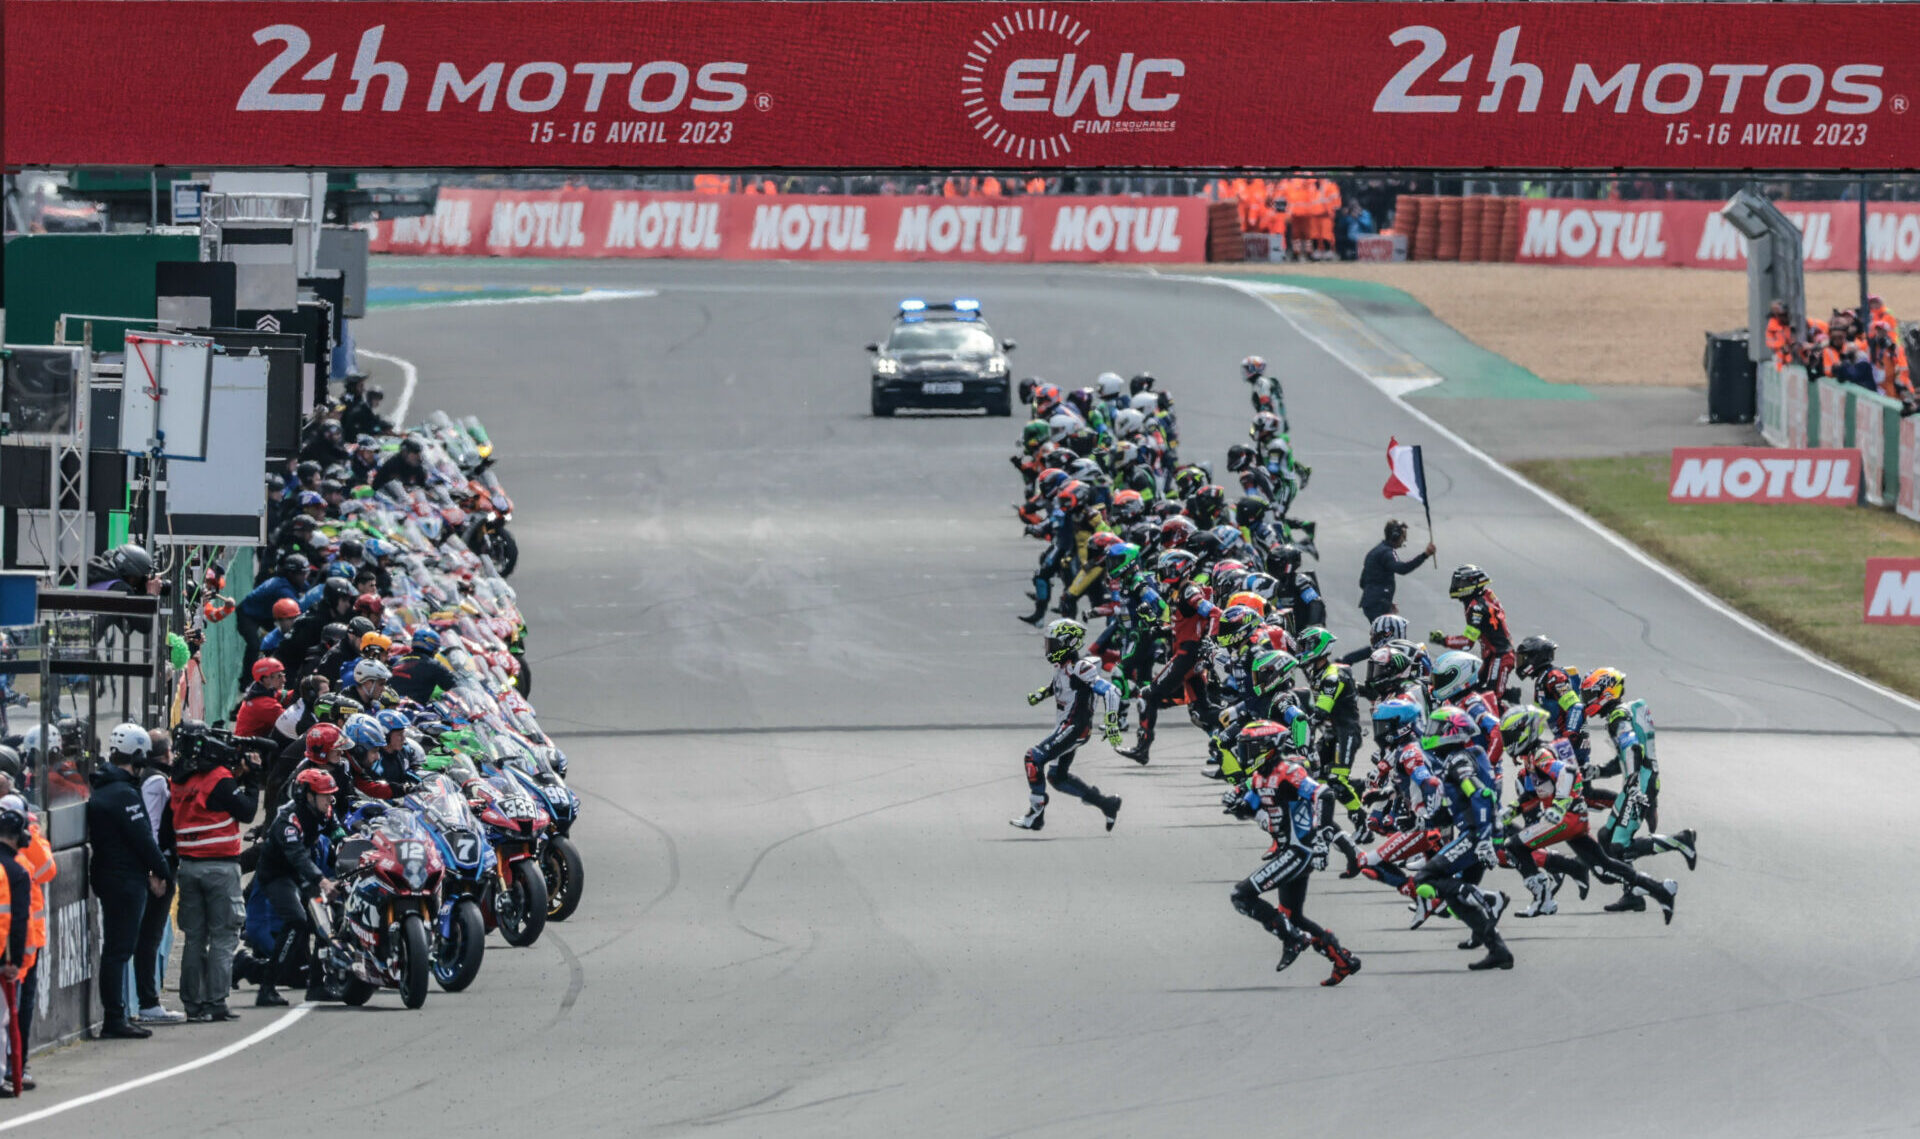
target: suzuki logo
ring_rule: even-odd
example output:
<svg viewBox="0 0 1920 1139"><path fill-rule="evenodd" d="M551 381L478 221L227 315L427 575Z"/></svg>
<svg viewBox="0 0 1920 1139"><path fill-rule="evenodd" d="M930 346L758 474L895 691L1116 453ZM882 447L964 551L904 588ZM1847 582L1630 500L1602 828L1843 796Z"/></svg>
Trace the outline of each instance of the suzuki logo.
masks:
<svg viewBox="0 0 1920 1139"><path fill-rule="evenodd" d="M1092 31L1073 17L1048 8L1024 8L989 25L971 44L961 71L962 105L973 128L988 144L1017 159L1053 159L1072 151L1068 135L1114 133L1115 121L1125 114L1150 115L1171 111L1181 99L1169 82L1185 75L1184 61L1171 58L1141 58L1129 51L1111 59L1081 52ZM1172 130L1171 120L1155 120L1148 129ZM1046 116L1036 122L1026 116Z"/></svg>

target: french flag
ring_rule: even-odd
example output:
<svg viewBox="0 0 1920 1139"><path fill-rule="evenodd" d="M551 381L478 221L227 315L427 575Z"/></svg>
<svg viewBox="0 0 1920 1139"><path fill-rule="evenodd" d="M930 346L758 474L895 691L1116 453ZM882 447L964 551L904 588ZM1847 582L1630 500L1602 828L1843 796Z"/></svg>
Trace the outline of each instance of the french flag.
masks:
<svg viewBox="0 0 1920 1139"><path fill-rule="evenodd" d="M1423 504L1427 503L1426 485L1421 447L1417 445L1402 445L1391 437L1386 454L1389 470L1389 477L1383 489L1383 497L1390 499L1398 497L1410 497Z"/></svg>

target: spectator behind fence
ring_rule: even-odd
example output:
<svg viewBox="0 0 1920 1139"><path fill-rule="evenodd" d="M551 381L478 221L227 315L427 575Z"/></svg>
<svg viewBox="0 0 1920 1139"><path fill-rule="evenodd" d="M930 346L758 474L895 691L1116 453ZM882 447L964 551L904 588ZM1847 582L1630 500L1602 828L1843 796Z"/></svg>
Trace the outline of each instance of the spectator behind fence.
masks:
<svg viewBox="0 0 1920 1139"><path fill-rule="evenodd" d="M137 995L137 1019L144 1023L177 1023L185 1020L185 1014L164 1008L160 997L174 892L173 868L176 863L171 803L172 739L164 729L149 733L149 751L139 769L140 791L155 840L170 869L165 891L148 902L143 913L134 958L134 972Z"/></svg>
<svg viewBox="0 0 1920 1139"><path fill-rule="evenodd" d="M165 895L171 872L154 838L152 826L133 770L144 761L152 745L147 732L136 724L122 723L111 732L105 763L92 775L92 793L86 804L86 824L90 851L88 880L101 908L102 948L96 975L104 1019L101 1037L141 1039L151 1036L150 1030L130 1022L123 983L127 965L134 955L148 898Z"/></svg>
<svg viewBox="0 0 1920 1139"><path fill-rule="evenodd" d="M175 840L178 853L179 931L183 946L179 987L187 1019L197 1023L240 1019L226 1004L232 984L232 964L241 931L241 829L257 815L258 791L253 784L256 768L239 759L245 782L207 744L206 725L186 720L181 726L173 789Z"/></svg>
<svg viewBox="0 0 1920 1139"><path fill-rule="evenodd" d="M18 853L27 843L28 822L23 802L10 795L0 806L0 980L13 985L20 985L28 968L31 897L33 893L33 880L27 865ZM6 1027L5 1044L0 1049L6 1060L4 1076L0 1076L0 1095L11 1097L24 1089L24 1077L18 1090L13 1085L13 1075L17 1067L23 1070L26 1042L22 1027L17 1018L11 1018ZM23 989L16 989L15 1006L24 1005Z"/></svg>
<svg viewBox="0 0 1920 1139"><path fill-rule="evenodd" d="M1791 317L1785 302L1777 299L1770 303L1768 322L1765 333L1767 347L1773 354L1777 367L1784 368L1795 361L1793 349L1793 330Z"/></svg>

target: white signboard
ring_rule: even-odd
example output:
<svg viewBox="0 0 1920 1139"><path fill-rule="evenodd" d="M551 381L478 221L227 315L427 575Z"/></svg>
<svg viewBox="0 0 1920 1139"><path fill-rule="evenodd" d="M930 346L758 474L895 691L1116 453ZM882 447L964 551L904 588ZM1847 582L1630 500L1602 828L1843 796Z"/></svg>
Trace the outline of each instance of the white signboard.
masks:
<svg viewBox="0 0 1920 1139"><path fill-rule="evenodd" d="M175 335L127 332L125 339L126 355L120 418L120 449L143 455L157 449L164 458L201 462L205 458L213 345L211 340Z"/></svg>
<svg viewBox="0 0 1920 1139"><path fill-rule="evenodd" d="M181 180L171 182L172 208L172 222L176 225L197 225L202 219L202 196L209 190L209 182L204 180Z"/></svg>
<svg viewBox="0 0 1920 1139"><path fill-rule="evenodd" d="M198 463L179 463L168 467L166 508L172 522L169 531L177 542L186 534L232 544L258 543L266 504L260 485L266 462L268 359L258 353L245 356L222 354L213 355L205 461Z"/></svg>

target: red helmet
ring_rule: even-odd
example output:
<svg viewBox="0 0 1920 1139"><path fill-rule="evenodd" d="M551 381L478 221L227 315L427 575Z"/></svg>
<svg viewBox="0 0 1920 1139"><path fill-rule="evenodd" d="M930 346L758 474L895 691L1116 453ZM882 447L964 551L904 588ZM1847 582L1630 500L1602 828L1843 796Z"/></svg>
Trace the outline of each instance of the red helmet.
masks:
<svg viewBox="0 0 1920 1139"><path fill-rule="evenodd" d="M330 772L317 768L311 768L300 772L294 776L294 782L304 789L323 795L331 796L337 793L339 787Z"/></svg>
<svg viewBox="0 0 1920 1139"><path fill-rule="evenodd" d="M1061 390L1056 385L1046 384L1035 389L1033 400L1034 407L1036 414L1044 416L1053 409L1059 406L1062 400Z"/></svg>
<svg viewBox="0 0 1920 1139"><path fill-rule="evenodd" d="M272 618L277 619L298 618L301 614L301 610L297 601L290 598L283 598L276 601L272 608Z"/></svg>
<svg viewBox="0 0 1920 1139"><path fill-rule="evenodd" d="M336 725L325 723L317 723L306 733L306 757L312 760L324 760L341 746L344 738L340 729Z"/></svg>
<svg viewBox="0 0 1920 1139"><path fill-rule="evenodd" d="M375 593L364 593L357 596L353 607L356 612L378 622L382 615L383 607L381 600Z"/></svg>
<svg viewBox="0 0 1920 1139"><path fill-rule="evenodd" d="M251 667L252 680L261 681L270 676L285 672L285 665L269 655L256 660Z"/></svg>
<svg viewBox="0 0 1920 1139"><path fill-rule="evenodd" d="M1161 549L1176 549L1183 548L1189 539L1198 529L1196 524L1184 515L1176 515L1166 519L1161 525Z"/></svg>
<svg viewBox="0 0 1920 1139"><path fill-rule="evenodd" d="M1094 534L1087 544L1094 555L1103 556L1110 547L1121 544L1124 540L1120 535L1107 531ZM1089 561L1093 560L1090 555Z"/></svg>

